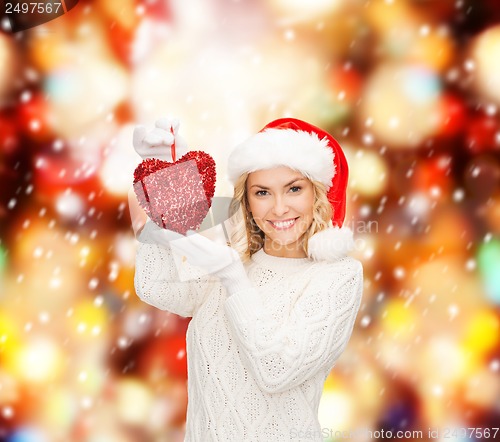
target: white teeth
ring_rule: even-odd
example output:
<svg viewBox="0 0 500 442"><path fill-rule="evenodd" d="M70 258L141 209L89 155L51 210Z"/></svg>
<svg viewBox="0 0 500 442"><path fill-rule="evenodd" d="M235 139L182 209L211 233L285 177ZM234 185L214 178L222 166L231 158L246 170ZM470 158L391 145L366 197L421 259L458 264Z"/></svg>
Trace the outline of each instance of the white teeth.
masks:
<svg viewBox="0 0 500 442"><path fill-rule="evenodd" d="M279 228L285 228L289 227L293 224L294 224L296 220L295 219L285 222L278 222L274 223L273 221L273 225Z"/></svg>

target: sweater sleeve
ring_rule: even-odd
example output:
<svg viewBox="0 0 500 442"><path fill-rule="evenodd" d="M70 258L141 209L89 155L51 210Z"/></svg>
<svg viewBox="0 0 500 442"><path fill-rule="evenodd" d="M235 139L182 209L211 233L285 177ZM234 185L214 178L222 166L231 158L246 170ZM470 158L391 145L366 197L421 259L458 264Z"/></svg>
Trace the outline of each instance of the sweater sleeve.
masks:
<svg viewBox="0 0 500 442"><path fill-rule="evenodd" d="M322 275L311 282L299 298L288 316L280 319L266 311L252 289L242 290L229 297L225 304L226 313L243 351L243 356L261 389L270 393L278 393L295 387L314 376L321 370L330 370L344 350L351 335L361 300L363 280L362 263L351 258L346 258L333 265L331 273Z"/></svg>
<svg viewBox="0 0 500 442"><path fill-rule="evenodd" d="M192 274L191 279L185 275L182 281L177 270L179 264L176 264L171 248L165 245L140 242L137 248L136 257L136 266L134 279L135 289L138 296L144 302L160 309L174 313L184 317L192 317L207 295L212 285L218 283L216 279L207 275ZM185 262L185 272L190 272L189 265Z"/></svg>

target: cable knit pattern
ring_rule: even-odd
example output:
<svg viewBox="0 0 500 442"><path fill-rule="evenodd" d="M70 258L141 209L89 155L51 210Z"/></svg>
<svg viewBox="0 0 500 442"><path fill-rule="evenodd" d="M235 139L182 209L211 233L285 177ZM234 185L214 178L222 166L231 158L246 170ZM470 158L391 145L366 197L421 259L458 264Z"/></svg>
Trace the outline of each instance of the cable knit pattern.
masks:
<svg viewBox="0 0 500 442"><path fill-rule="evenodd" d="M317 413L325 379L344 349L350 337L361 300L363 275L360 261L347 257L330 262L324 261L316 262L308 258L280 258L268 255L261 249L244 265L252 286L229 296L219 279L212 276L204 276L180 283L170 248L151 244L140 244L137 251L135 283L138 296L144 301L161 309L192 317L187 333L188 377L188 405L185 440L190 442L221 441L323 441Z"/></svg>

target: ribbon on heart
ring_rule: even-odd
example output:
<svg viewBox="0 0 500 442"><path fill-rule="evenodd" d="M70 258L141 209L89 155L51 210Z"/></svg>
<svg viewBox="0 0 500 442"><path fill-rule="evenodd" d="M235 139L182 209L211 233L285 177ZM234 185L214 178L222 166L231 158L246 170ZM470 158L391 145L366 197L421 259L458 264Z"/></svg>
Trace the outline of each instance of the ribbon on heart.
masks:
<svg viewBox="0 0 500 442"><path fill-rule="evenodd" d="M133 187L139 203L153 222L159 226L185 235L188 230L197 230L200 226L210 209L215 191L216 167L214 159L204 151L191 151L182 156L178 161L175 157L175 141L171 147L173 163L157 159L147 159L142 161L135 170Z"/></svg>
<svg viewBox="0 0 500 442"><path fill-rule="evenodd" d="M171 145L171 154L172 160L175 164L176 160L176 148L175 133L173 128L171 125L170 130L170 131L173 136L173 141Z"/></svg>

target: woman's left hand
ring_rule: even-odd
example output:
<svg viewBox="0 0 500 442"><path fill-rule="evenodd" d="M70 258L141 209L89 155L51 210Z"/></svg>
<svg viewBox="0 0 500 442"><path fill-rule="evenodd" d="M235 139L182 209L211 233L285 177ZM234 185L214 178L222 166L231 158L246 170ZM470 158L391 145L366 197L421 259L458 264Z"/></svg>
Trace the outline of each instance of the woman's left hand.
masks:
<svg viewBox="0 0 500 442"><path fill-rule="evenodd" d="M196 266L211 274L217 274L220 270L224 269L234 262L240 261L239 255L234 249L229 246L220 244L207 238L202 235L192 231L188 231L187 236L169 242L171 249L179 255L185 256L189 264Z"/></svg>

